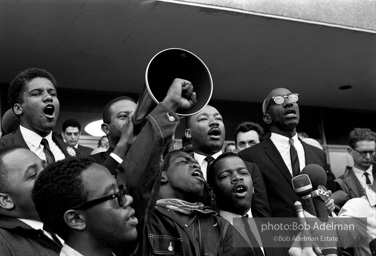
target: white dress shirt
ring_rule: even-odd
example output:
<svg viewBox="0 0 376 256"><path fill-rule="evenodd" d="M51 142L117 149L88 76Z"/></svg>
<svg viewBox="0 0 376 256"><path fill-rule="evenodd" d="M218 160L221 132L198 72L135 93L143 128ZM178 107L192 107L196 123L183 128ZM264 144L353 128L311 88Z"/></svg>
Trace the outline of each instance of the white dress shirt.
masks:
<svg viewBox="0 0 376 256"><path fill-rule="evenodd" d="M371 185L373 184L374 179L372 171L372 165L365 171L363 171L355 167L353 167L353 170L355 175L359 181L363 188L365 188L370 185L367 185L366 183L366 176L364 174L365 172L369 174L368 176L371 182L370 186Z"/></svg>
<svg viewBox="0 0 376 256"><path fill-rule="evenodd" d="M38 134L20 125L20 131L26 143L30 150L36 154L37 156L43 160L47 160L41 144L42 137ZM65 159L65 155L63 153L60 149L52 139L52 132L51 132L45 137L49 144L50 149L54 156L55 160L56 161L60 160Z"/></svg>
<svg viewBox="0 0 376 256"><path fill-rule="evenodd" d="M194 153L194 158L196 159L200 166L203 173L204 178L206 181L207 177L207 170L208 164L206 160L205 162L206 155L202 155L197 153ZM220 155L222 154L222 150L218 152L211 156L212 157L215 159Z"/></svg>
<svg viewBox="0 0 376 256"><path fill-rule="evenodd" d="M291 163L290 150L289 137L283 136L275 133L271 133L271 137L270 138L277 149L290 172L290 173L293 177L292 167ZM294 146L298 154L300 169L301 170L306 166L305 163L305 155L304 148L302 144L298 138L297 134L291 138L294 140Z"/></svg>

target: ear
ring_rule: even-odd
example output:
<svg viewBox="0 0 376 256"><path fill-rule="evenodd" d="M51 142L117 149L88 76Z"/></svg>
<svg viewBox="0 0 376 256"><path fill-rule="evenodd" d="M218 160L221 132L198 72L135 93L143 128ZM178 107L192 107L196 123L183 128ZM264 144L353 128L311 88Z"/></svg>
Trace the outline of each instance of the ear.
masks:
<svg viewBox="0 0 376 256"><path fill-rule="evenodd" d="M168 177L166 171L162 171L161 176L161 182L160 180L161 184L165 184L168 183Z"/></svg>
<svg viewBox="0 0 376 256"><path fill-rule="evenodd" d="M22 107L20 103L15 103L13 107L13 112L18 116L22 114L23 112L23 111Z"/></svg>
<svg viewBox="0 0 376 256"><path fill-rule="evenodd" d="M102 131L108 136L110 132L109 129L109 125L106 123L102 123L101 128Z"/></svg>
<svg viewBox="0 0 376 256"><path fill-rule="evenodd" d="M4 193L0 193L0 207L8 210L12 210L15 206L14 207L14 203L10 196Z"/></svg>
<svg viewBox="0 0 376 256"><path fill-rule="evenodd" d="M348 154L350 154L351 156L351 154L353 151L354 150L350 147L348 147L347 150Z"/></svg>
<svg viewBox="0 0 376 256"><path fill-rule="evenodd" d="M263 120L266 124L270 125L272 122L270 115L267 113L263 115Z"/></svg>
<svg viewBox="0 0 376 256"><path fill-rule="evenodd" d="M81 231L86 229L86 225L85 218L84 214L78 210L67 210L64 214L64 220L67 225L72 229L76 230Z"/></svg>
<svg viewBox="0 0 376 256"><path fill-rule="evenodd" d="M190 128L187 128L185 131L185 137L189 138L190 140L192 138Z"/></svg>

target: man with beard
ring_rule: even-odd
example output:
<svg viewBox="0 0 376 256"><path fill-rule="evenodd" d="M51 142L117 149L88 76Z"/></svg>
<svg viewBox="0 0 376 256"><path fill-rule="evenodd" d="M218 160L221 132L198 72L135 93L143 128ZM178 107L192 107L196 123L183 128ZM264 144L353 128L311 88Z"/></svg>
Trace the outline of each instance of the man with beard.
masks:
<svg viewBox="0 0 376 256"><path fill-rule="evenodd" d="M186 118L186 127L185 136L191 140L194 153L194 157L200 165L202 171L205 179L208 166L215 159L220 155L221 155L225 137L225 128L222 116L217 109L209 105L194 115ZM252 169L251 173L255 189L255 195L253 198L253 207L255 216L262 217L268 217L271 215L262 175L258 169ZM209 202L213 204L213 199ZM209 204L206 200L204 204Z"/></svg>
<svg viewBox="0 0 376 256"><path fill-rule="evenodd" d="M265 99L262 105L263 117L264 122L268 125L271 133L270 138L266 138L260 143L238 153L247 161L257 164L260 169L264 179L267 193L273 217L296 217L296 212L294 208L294 203L299 200L293 189L291 179L299 173L307 164L318 164L327 170L326 156L323 150L305 143L298 139L296 128L299 122L300 117L298 101L298 94L292 93L287 89L283 88L278 88L271 91Z"/></svg>
<svg viewBox="0 0 376 256"><path fill-rule="evenodd" d="M0 138L0 147L11 145L18 145L32 151L39 157L44 160L49 164L69 156L77 156L76 150L63 142L57 136L52 133L59 115L59 111L60 105L57 96L56 86L57 86L55 78L50 73L45 70L35 68L31 68L24 71L17 75L15 79L11 82L8 92L9 103L14 113L18 116L20 123L19 128L14 132Z"/></svg>

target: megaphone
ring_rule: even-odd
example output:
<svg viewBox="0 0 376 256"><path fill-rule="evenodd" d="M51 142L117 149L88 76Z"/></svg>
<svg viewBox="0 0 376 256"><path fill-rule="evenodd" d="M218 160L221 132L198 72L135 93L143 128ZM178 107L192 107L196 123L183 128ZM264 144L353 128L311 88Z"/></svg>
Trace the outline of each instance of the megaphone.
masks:
<svg viewBox="0 0 376 256"><path fill-rule="evenodd" d="M145 121L146 116L153 110L156 105L164 99L170 86L175 78L180 78L190 81L194 87L194 91L196 92L197 103L189 109L178 109L177 114L178 115L183 117L193 115L201 110L207 105L211 98L213 90L213 84L211 75L209 70L203 61L197 56L191 52L180 48L168 48L157 53L148 63L145 74L145 85L143 88L138 100L136 109L132 117L135 128L142 125Z"/></svg>

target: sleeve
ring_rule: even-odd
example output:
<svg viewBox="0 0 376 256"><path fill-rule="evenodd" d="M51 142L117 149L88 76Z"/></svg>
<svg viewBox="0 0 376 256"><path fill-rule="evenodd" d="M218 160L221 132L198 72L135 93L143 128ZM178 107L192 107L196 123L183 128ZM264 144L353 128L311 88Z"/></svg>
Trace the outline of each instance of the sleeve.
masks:
<svg viewBox="0 0 376 256"><path fill-rule="evenodd" d="M138 136L129 149L122 164L119 167L117 178L119 184L126 184L130 195L133 197L134 201L132 206L135 210L139 223L137 227L140 239L155 206L155 203L158 195L160 183L160 166L163 155L171 144L172 137L179 122L179 117L170 109L161 103L147 116L147 121Z"/></svg>
<svg viewBox="0 0 376 256"><path fill-rule="evenodd" d="M267 195L267 193L263 177L259 168L256 164L248 162L245 161L246 166L248 170L249 170L252 177L254 189L254 192L252 200L252 215L255 217L271 217L271 211Z"/></svg>

